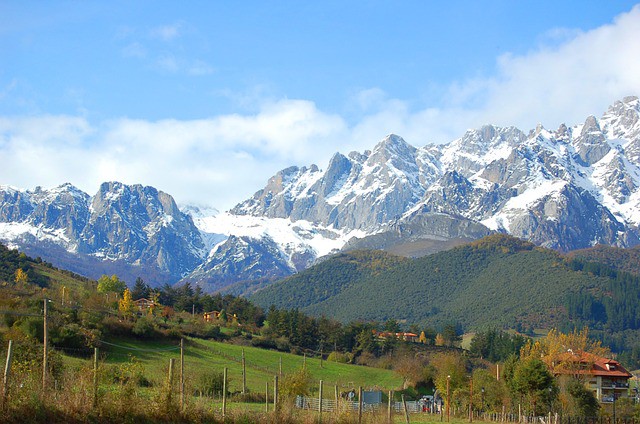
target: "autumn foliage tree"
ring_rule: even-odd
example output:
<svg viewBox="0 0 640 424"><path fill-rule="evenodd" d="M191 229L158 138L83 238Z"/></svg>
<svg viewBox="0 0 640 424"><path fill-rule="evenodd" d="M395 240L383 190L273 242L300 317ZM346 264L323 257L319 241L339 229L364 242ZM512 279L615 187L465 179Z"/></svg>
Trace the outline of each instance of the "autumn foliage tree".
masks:
<svg viewBox="0 0 640 424"><path fill-rule="evenodd" d="M16 285L22 286L27 284L28 280L28 277L26 272L25 272L20 268L18 268L15 273L15 281Z"/></svg>
<svg viewBox="0 0 640 424"><path fill-rule="evenodd" d="M123 295L122 299L118 300L118 309L121 314L126 318L131 318L135 310L135 305L132 299L131 293L129 289L125 289Z"/></svg>
<svg viewBox="0 0 640 424"><path fill-rule="evenodd" d="M578 375L577 371L587 365L593 365L597 357L608 357L612 354L609 348L602 346L601 342L589 338L589 332L587 327L578 331L577 329L570 333L566 334L560 332L554 329L550 330L545 338L535 342L530 341L521 348L520 357L524 360L531 358L538 358L543 361L551 372L555 374L560 373L566 373Z"/></svg>
<svg viewBox="0 0 640 424"><path fill-rule="evenodd" d="M125 281L120 280L115 274L111 276L103 275L98 279L97 291L100 293L105 293L114 292L118 294L122 294L127 287Z"/></svg>

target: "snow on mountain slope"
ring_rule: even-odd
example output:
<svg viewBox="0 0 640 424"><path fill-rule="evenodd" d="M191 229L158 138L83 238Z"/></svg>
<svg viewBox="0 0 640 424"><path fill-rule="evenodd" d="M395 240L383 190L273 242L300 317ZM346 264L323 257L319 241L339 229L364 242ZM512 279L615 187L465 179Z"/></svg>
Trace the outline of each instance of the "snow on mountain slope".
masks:
<svg viewBox="0 0 640 424"><path fill-rule="evenodd" d="M172 197L154 188L137 185L130 186L113 182L102 184L97 194L90 196L69 184L49 189L21 190L8 187L0 187L0 240L14 247L27 248L51 244L61 247L73 256L72 262L86 256L112 262L120 262L128 266L148 267L151 275L161 274L173 279L192 271L207 255L198 232L190 218L179 211Z"/></svg>
<svg viewBox="0 0 640 424"><path fill-rule="evenodd" d="M516 128L487 125L470 131L448 144L414 147L393 133L376 144L372 150L333 155L325 171L314 165L284 168L269 179L265 187L226 213L193 206L177 207L170 196L149 187L105 183L95 196L89 196L69 185L47 190L24 191L0 185L0 238L13 244L53 242L71 252L170 270L172 276L202 284L214 291L234 282L277 279L312 265L321 257L349 246L373 246L429 240L459 240L480 237L490 230L505 232L544 246L562 250L578 249L599 243L630 247L640 243L640 102L637 97L627 97L614 103L600 118L589 116L584 122L570 127L563 124L555 132L539 125L527 134Z"/></svg>
<svg viewBox="0 0 640 424"><path fill-rule="evenodd" d="M284 247L286 251L292 251L301 246L310 246L318 256L323 256L339 250L349 238L356 236L366 236L365 232L357 230L347 232L318 226L303 220L293 221L282 218L270 218L241 215L235 215L228 213L222 213L211 217L194 218L194 223L204 233L214 235L220 240L210 249L215 250L218 244L231 235L246 237L257 239L267 236L279 245Z"/></svg>

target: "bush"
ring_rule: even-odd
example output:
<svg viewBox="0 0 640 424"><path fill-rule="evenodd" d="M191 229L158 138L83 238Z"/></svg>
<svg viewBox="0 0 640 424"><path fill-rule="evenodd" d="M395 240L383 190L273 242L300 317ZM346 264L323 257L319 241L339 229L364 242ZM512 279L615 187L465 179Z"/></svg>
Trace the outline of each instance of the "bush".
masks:
<svg viewBox="0 0 640 424"><path fill-rule="evenodd" d="M224 384L224 373L208 371L201 374L199 376L195 386L196 394L204 396L211 397L215 395L221 395L223 390Z"/></svg>
<svg viewBox="0 0 640 424"><path fill-rule="evenodd" d="M131 335L133 326L132 322L122 320L117 317L112 316L108 316L103 319L102 324L104 333L116 336L127 336Z"/></svg>
<svg viewBox="0 0 640 424"><path fill-rule="evenodd" d="M87 347L86 342L84 329L77 324L71 323L51 330L51 340L53 345L59 347L70 349L81 349Z"/></svg>
<svg viewBox="0 0 640 424"><path fill-rule="evenodd" d="M312 381L311 379L311 375L306 368L302 368L295 372L287 375L282 380L280 391L283 397L289 399L294 399L297 395L304 396L309 395Z"/></svg>
<svg viewBox="0 0 640 424"><path fill-rule="evenodd" d="M334 351L328 355L327 360L328 362L347 363L351 363L353 360L353 355L350 353L345 353Z"/></svg>
<svg viewBox="0 0 640 424"><path fill-rule="evenodd" d="M140 317L142 318L137 319L132 328L132 333L141 338L153 338L158 336L158 332L155 327L152 321L145 317Z"/></svg>

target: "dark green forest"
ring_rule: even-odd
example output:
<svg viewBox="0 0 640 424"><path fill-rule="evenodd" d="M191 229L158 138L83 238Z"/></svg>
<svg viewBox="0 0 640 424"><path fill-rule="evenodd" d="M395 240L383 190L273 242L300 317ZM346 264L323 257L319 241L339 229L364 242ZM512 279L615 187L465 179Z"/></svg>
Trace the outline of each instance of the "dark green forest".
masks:
<svg viewBox="0 0 640 424"><path fill-rule="evenodd" d="M410 324L439 327L454 321L466 331L498 327L515 327L520 330L557 326L568 318L565 308L565 300L570 293L579 293L584 290L601 290L609 285L609 277L582 272L571 268L559 253L504 235L494 235L472 243L418 259L390 262L375 273L358 273L355 278L343 279L342 275L353 275L353 263L367 258L360 253L345 253L256 293L251 299L261 306L296 307L313 315L330 315L343 322L359 319L378 321L393 319ZM332 287L320 296L319 288ZM345 259L353 254L351 261ZM361 264L358 269L366 268Z"/></svg>

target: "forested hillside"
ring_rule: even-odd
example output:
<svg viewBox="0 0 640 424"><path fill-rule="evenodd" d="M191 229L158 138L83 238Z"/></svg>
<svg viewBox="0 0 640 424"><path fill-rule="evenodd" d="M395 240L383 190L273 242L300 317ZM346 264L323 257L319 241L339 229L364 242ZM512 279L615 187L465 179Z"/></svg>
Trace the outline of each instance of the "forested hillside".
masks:
<svg viewBox="0 0 640 424"><path fill-rule="evenodd" d="M598 245L592 248L577 250L567 254L567 258L580 260L584 262L601 263L599 264L606 265L612 269L640 275L640 246L633 247L628 249L605 245Z"/></svg>
<svg viewBox="0 0 640 424"><path fill-rule="evenodd" d="M279 307L297 307L306 312L316 315L324 314L346 322L356 319L382 321L393 319L403 322L439 327L453 322L467 330L495 327L546 328L565 322L568 318L565 307L566 295L584 290L600 290L608 285L608 277L590 274L569 267L562 256L555 251L536 247L530 243L506 235L493 235L472 243L443 252L417 259L392 262L375 273L358 274L356 279L343 278L339 276L351 275L352 264L345 259L350 254L344 254L257 293L252 299L264 307L274 304ZM319 288L326 289L319 296Z"/></svg>
<svg viewBox="0 0 640 424"><path fill-rule="evenodd" d="M340 295L351 287L358 287L361 280L372 277L389 269L393 269L400 264L409 260L380 251L368 251L354 251L340 254L309 269L258 292L253 298L261 305L268 307L272 304L281 307L305 309L311 305L317 304Z"/></svg>

